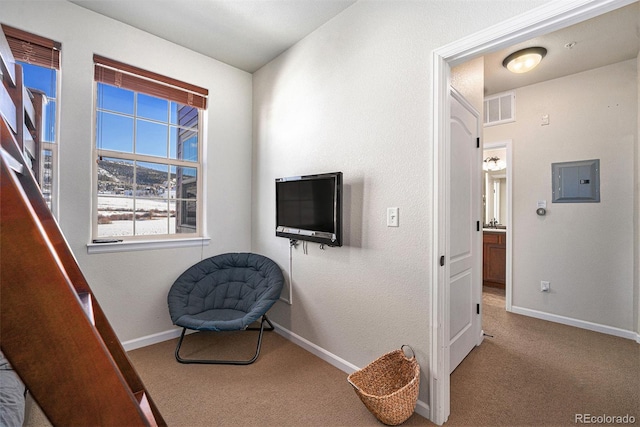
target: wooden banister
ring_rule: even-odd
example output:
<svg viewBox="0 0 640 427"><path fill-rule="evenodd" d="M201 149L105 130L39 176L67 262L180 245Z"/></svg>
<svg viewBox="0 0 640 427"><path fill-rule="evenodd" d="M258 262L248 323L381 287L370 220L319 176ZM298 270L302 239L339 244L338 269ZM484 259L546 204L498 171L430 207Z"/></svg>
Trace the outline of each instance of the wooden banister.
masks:
<svg viewBox="0 0 640 427"><path fill-rule="evenodd" d="M18 142L4 120L0 119L0 133L2 145L0 188L0 348L53 425L166 426L165 422L127 356L85 279L55 219L49 210L32 173L24 162Z"/></svg>

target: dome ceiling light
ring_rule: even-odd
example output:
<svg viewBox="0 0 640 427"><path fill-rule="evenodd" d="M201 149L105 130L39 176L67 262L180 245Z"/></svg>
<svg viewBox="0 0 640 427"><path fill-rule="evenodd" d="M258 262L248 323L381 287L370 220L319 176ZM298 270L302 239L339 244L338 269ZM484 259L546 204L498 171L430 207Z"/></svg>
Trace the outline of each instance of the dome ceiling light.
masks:
<svg viewBox="0 0 640 427"><path fill-rule="evenodd" d="M546 49L542 47L532 47L524 49L515 52L506 57L503 62L502 65L510 71L514 73L524 73L530 71L538 65L547 53Z"/></svg>

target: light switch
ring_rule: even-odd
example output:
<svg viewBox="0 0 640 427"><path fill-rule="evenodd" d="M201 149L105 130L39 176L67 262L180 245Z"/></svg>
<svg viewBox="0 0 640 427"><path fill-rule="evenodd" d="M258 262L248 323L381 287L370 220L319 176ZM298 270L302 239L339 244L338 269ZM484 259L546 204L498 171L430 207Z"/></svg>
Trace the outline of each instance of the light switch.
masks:
<svg viewBox="0 0 640 427"><path fill-rule="evenodd" d="M388 208L387 209L387 226L390 227L398 227L399 225L398 214L399 210L398 207L390 207Z"/></svg>

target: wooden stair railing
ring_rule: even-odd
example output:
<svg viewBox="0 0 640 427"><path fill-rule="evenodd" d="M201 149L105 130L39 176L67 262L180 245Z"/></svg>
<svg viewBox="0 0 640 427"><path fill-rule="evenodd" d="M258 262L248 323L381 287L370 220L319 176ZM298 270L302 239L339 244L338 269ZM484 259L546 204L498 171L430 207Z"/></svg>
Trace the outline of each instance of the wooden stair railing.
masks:
<svg viewBox="0 0 640 427"><path fill-rule="evenodd" d="M51 423L55 425L110 426L167 426L130 361L86 281L56 221L49 210L32 173L24 162L16 139L4 120L0 119L0 131L2 147L0 163L0 347L5 355Z"/></svg>

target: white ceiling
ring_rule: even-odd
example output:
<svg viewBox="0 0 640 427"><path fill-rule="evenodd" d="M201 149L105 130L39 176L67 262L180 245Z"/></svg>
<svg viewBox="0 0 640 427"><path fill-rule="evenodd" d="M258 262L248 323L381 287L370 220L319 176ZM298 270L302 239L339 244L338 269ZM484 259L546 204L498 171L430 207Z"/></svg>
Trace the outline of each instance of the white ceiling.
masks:
<svg viewBox="0 0 640 427"><path fill-rule="evenodd" d="M101 0L68 0L80 6L112 18L246 71L252 73L353 4L356 0ZM637 57L640 46L638 25L640 6L635 3L604 15L485 56L485 94L492 94ZM548 52L542 63L530 73L515 75L502 68L503 58L516 50L532 46L544 46ZM576 42L570 50L563 46L570 42Z"/></svg>
<svg viewBox="0 0 640 427"><path fill-rule="evenodd" d="M488 95L596 68L638 57L640 46L639 28L640 20L640 3L634 3L591 19L546 35L536 38L484 56L485 72L485 94ZM524 48L538 46L547 48L547 54L538 67L527 73L515 75L502 66L502 60L511 53ZM565 47L568 43L576 43L571 49Z"/></svg>
<svg viewBox="0 0 640 427"><path fill-rule="evenodd" d="M132 26L238 68L252 73L353 4L356 0L134 0L68 0L75 4Z"/></svg>

